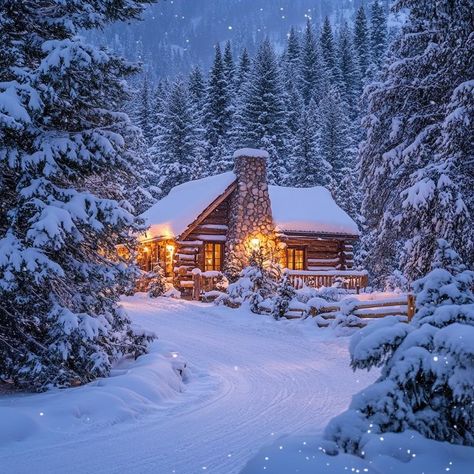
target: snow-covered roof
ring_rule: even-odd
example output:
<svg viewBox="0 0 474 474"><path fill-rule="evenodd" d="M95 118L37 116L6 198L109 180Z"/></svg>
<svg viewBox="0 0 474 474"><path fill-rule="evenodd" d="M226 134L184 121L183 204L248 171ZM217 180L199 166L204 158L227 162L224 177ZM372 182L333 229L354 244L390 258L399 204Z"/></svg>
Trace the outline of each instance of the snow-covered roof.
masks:
<svg viewBox="0 0 474 474"><path fill-rule="evenodd" d="M337 205L329 191L324 187L319 186L308 188L297 188L274 186L270 185L269 190L273 217L277 232L290 232L335 233L339 234L360 235L357 225L346 212Z"/></svg>
<svg viewBox="0 0 474 474"><path fill-rule="evenodd" d="M295 188L275 186L269 186L269 192L273 217L277 232L335 233L339 234L360 235L356 223L336 204L328 190L323 187L301 188ZM173 188L168 195L156 203L142 215L146 222L150 226L144 238L174 238L180 236L197 217L234 182L236 178L233 171L188 182Z"/></svg>
<svg viewBox="0 0 474 474"><path fill-rule="evenodd" d="M147 232L145 238L156 238L160 237L173 238L178 236L183 233L190 224L217 198L234 182L236 178L233 172L225 173L188 182L172 188L169 194L155 204L141 215L150 227Z"/></svg>

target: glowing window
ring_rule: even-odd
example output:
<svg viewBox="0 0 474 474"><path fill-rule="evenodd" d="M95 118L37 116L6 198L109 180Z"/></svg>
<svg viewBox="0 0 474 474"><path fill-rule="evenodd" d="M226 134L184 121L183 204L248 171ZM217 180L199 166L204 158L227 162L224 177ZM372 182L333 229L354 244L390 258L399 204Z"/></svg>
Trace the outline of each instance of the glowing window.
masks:
<svg viewBox="0 0 474 474"><path fill-rule="evenodd" d="M287 247L287 265L288 269L295 270L305 270L305 251L303 248L291 247Z"/></svg>
<svg viewBox="0 0 474 474"><path fill-rule="evenodd" d="M223 249L223 245L219 243L205 243L205 271L222 271Z"/></svg>

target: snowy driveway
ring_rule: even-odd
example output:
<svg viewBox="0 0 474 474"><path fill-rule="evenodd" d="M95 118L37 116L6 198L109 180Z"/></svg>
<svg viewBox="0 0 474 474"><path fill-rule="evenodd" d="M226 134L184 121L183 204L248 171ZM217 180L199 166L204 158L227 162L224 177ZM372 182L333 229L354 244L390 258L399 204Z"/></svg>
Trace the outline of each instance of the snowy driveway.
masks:
<svg viewBox="0 0 474 474"><path fill-rule="evenodd" d="M317 330L311 321L275 322L269 318L252 315L243 311L175 300L151 300L147 298L134 297L125 300L125 307L135 322L158 333L160 338L173 343L196 370L186 392L168 406L133 420L55 441L27 441L11 445L0 451L0 471L7 473L128 473L187 474L204 473L227 474L238 473L263 445L270 443L283 434L313 433L323 428L329 419L343 410L349 402L351 395L374 379L375 374L353 373L348 367L347 338L331 339L327 330Z"/></svg>

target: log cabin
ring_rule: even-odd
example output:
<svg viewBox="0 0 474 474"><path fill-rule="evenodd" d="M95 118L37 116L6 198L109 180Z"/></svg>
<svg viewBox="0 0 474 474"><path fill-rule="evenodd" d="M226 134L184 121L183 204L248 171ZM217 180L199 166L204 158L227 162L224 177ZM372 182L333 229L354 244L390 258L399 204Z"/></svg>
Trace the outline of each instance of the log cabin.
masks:
<svg viewBox="0 0 474 474"><path fill-rule="evenodd" d="M303 282L311 282L312 286L329 286L338 275L351 279L350 287L365 286L362 272L353 272L353 246L359 235L358 227L351 217L336 204L328 190L324 187L296 188L268 185L266 166L268 155L264 150L242 149L234 153L234 170L185 183L173 188L168 195L155 204L142 215L149 227L145 235L141 236L138 262L143 270L150 271L157 262L179 290L192 295L196 273L212 276L236 266L243 268L247 263L252 249L262 246L290 273L296 286Z"/></svg>

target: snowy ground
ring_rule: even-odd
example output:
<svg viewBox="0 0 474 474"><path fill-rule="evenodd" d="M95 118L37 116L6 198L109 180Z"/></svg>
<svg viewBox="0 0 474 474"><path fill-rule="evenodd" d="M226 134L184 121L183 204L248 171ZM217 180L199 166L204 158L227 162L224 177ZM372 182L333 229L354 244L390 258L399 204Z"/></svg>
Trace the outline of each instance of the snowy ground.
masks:
<svg viewBox="0 0 474 474"><path fill-rule="evenodd" d="M374 380L375 374L354 374L348 367L347 338L331 338L329 330L316 330L313 321L275 322L269 318L231 309L174 300L152 300L140 296L126 299L123 303L135 322L158 333L165 344L148 356L115 372L116 377L86 387L43 394L0 398L0 418L10 420L0 432L0 471L12 473L96 473L128 473L191 474L205 472L219 474L239 473L261 448L287 434L300 435L319 432L331 418L346 408L352 394ZM179 354L176 361L190 361L189 380L183 384L171 373L166 360L171 344ZM13 424L19 428L12 437Z"/></svg>

